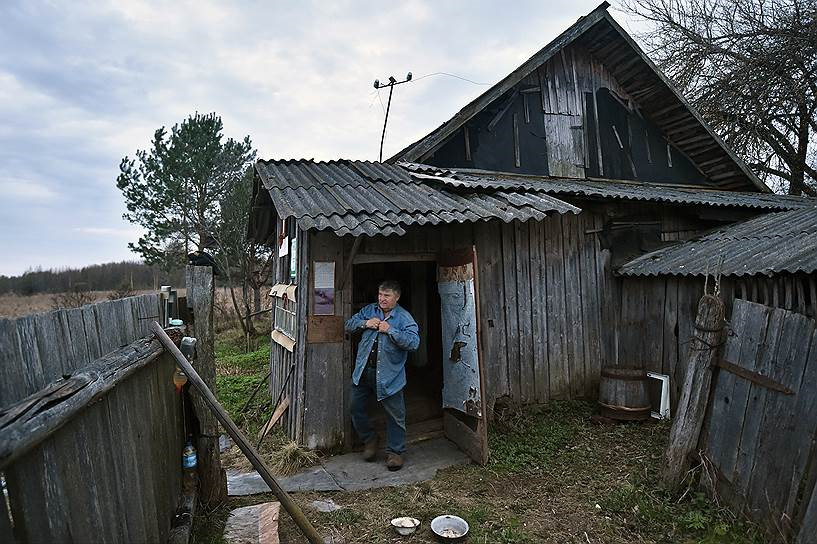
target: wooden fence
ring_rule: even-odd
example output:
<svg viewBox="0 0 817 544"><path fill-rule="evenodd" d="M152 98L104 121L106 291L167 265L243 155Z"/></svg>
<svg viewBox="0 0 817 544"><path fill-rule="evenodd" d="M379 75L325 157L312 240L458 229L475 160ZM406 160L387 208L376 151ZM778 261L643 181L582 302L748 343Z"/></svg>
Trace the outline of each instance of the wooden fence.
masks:
<svg viewBox="0 0 817 544"><path fill-rule="evenodd" d="M149 324L159 318L159 297L149 295L0 322L2 406L0 410L0 464L8 494L6 501L0 494L0 542L158 542L167 540L181 492L182 481L181 456L185 433L181 396L176 394L172 379L175 363L155 339L145 338Z"/></svg>
<svg viewBox="0 0 817 544"><path fill-rule="evenodd" d="M710 461L716 475L715 490L737 510L741 510L767 527L777 540L792 541L802 544L813 542L817 533L817 408L817 323L804 315L737 299L732 310L730 331L722 355L722 364L739 366L730 370L720 369L714 381L707 419L700 443L704 458Z"/></svg>
<svg viewBox="0 0 817 544"><path fill-rule="evenodd" d="M66 309L30 315L15 319L0 319L0 409L40 390L46 385L64 376L110 352L137 339L149 335L149 323L160 318L160 296L156 294L148 294L89 305L74 309Z"/></svg>

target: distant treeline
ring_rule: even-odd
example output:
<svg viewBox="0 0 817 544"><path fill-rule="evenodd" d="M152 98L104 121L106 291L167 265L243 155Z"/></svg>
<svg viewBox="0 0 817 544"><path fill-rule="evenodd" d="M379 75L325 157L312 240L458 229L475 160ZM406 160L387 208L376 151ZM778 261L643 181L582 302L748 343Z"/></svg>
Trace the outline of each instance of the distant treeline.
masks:
<svg viewBox="0 0 817 544"><path fill-rule="evenodd" d="M116 290L125 287L135 290L151 289L166 284L182 287L184 280L184 270L180 269L169 273L161 270L156 266L150 266L138 261L124 261L122 262L93 265L77 269L43 270L39 268L31 269L18 276L11 277L0 275L0 294L12 292L23 295L31 295L41 293L56 293L77 290L99 291Z"/></svg>

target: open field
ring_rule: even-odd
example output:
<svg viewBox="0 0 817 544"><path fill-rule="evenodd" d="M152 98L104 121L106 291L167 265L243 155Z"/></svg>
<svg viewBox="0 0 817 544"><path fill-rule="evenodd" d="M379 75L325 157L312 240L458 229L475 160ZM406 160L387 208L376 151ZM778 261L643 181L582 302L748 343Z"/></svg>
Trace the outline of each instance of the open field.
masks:
<svg viewBox="0 0 817 544"><path fill-rule="evenodd" d="M59 296L59 293L45 293L25 296L21 295L7 293L0 295L0 317L11 318L15 318L34 313L38 313L47 312L56 309L55 304L55 297ZM91 302L96 302L108 300L113 291L89 291L87 294ZM135 292L135 294L140 294L152 292L152 291L145 290Z"/></svg>

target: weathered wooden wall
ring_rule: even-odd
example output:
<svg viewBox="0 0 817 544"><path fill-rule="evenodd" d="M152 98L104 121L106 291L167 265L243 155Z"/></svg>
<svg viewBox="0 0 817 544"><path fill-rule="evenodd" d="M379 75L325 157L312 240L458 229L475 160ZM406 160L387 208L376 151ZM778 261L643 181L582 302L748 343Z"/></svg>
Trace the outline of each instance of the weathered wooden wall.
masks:
<svg viewBox="0 0 817 544"><path fill-rule="evenodd" d="M614 335L611 356L611 363L623 367L634 366L670 376L671 407L675 406L683 383L690 340L692 336L697 304L703 294L705 281L703 277L685 277L664 276L660 277L632 277L616 278L614 308L615 326L610 328ZM722 297L729 312L733 299L740 298L817 317L817 287L814 275L796 274L780 274L775 276L725 277L721 280ZM710 292L713 281L710 277Z"/></svg>
<svg viewBox="0 0 817 544"><path fill-rule="evenodd" d="M290 405L281 420L289 436L300 442L303 440L303 428L305 387L304 387L306 364L305 351L306 315L307 301L306 292L299 288L296 295L299 324L294 351L290 352L272 340L270 357L271 373L269 380L269 387L273 402L278 398L280 392L284 387L284 397L289 397ZM298 274L295 280L298 286L305 286L309 273L310 262L307 260L309 243L307 233L299 229L297 250L298 254ZM289 257L276 257L273 277L275 282L289 282ZM280 235L280 220L276 232L276 240Z"/></svg>
<svg viewBox="0 0 817 544"><path fill-rule="evenodd" d="M119 349L121 339L136 333L132 322L104 320L106 335L72 335L70 346L73 377L63 380L53 377L41 389L0 410L0 460L8 491L11 520L4 500L0 500L0 542L163 542L167 538L181 491L181 453L184 441L181 398L176 393L172 380L175 364L157 343L142 340ZM43 368L52 368L64 353L56 349L36 353ZM16 456L14 445L36 433L44 434ZM32 411L28 433L13 427L23 425ZM130 303L124 302L111 307L130 308Z"/></svg>
<svg viewBox="0 0 817 544"><path fill-rule="evenodd" d="M12 319L0 319L0 409L40 390L47 384L66 375L95 359L148 334L151 321L160 319L161 306L159 294L148 294L133 297L87 305L80 308L59 310Z"/></svg>
<svg viewBox="0 0 817 544"><path fill-rule="evenodd" d="M486 402L490 408L500 396L521 403L541 403L552 399L595 398L601 369L606 360L604 323L609 320L603 300L609 300L611 277L608 251L600 247L601 216L585 213L549 217L545 221L507 224L498 221L410 228L405 236L365 238L356 255L356 262L433 259L443 251L477 245L483 365L486 383ZM349 386L353 356L349 339L333 343L309 343L300 341L303 359L272 343L273 396L291 361L296 360L296 373L288 387L291 400L296 398L296 406L290 405L289 435L312 447L334 447L352 440L348 422ZM355 269L348 266L354 240L350 237L341 239L329 233L310 233L308 260L302 260L300 285L310 285L313 261L335 261L336 278L336 316L344 320L351 315L353 277L347 276L340 290L341 278ZM311 292L298 290L299 313L311 308ZM300 416L302 424L293 421Z"/></svg>
<svg viewBox="0 0 817 544"><path fill-rule="evenodd" d="M730 331L721 358L750 371L757 372L790 389L791 393L787 394L720 369L715 377L708 414L700 445L717 473L716 491L737 510L744 511L767 528L773 541L792 540L799 534L799 543L813 542L817 531L817 509L815 485L817 478L817 379L817 323L804 315L736 299L730 321Z"/></svg>

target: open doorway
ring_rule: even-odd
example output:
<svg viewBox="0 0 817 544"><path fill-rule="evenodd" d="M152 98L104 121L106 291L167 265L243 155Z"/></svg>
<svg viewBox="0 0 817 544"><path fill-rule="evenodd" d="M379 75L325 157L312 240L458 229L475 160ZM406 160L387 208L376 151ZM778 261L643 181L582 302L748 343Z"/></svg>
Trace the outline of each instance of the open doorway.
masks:
<svg viewBox="0 0 817 544"><path fill-rule="evenodd" d="M442 391L443 383L440 298L437 290L436 263L429 261L368 263L355 265L353 272L353 313L377 300L378 286L383 280L390 279L398 281L401 286L400 305L412 314L419 326L421 343L417 351L409 354L406 366L407 384L404 391L406 410L407 438L408 443L443 435L442 406ZM385 416L382 410L376 410L374 399L369 407L373 425L381 436L385 435ZM356 355L360 336L355 334L352 339L352 353Z"/></svg>

